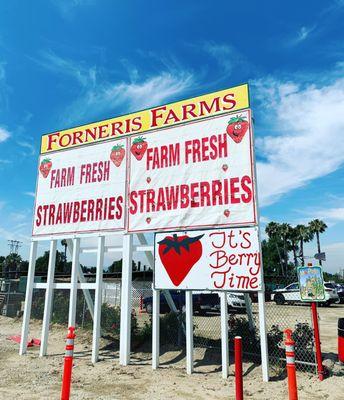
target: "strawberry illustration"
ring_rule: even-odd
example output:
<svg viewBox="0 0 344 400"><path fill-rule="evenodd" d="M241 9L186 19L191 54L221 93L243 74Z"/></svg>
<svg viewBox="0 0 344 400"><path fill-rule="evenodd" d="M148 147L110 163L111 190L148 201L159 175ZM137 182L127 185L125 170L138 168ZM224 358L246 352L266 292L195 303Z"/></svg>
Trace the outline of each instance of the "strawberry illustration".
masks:
<svg viewBox="0 0 344 400"><path fill-rule="evenodd" d="M200 235L192 238L186 235L180 236L178 238L177 234L173 234L173 236L168 236L158 242L159 246L158 250L161 261L165 268L172 282L175 286L179 286L193 267L201 257L202 253L202 244L200 240L204 235Z"/></svg>
<svg viewBox="0 0 344 400"><path fill-rule="evenodd" d="M116 168L120 166L125 155L125 150L123 145L114 145L111 150L110 157L111 161L115 164Z"/></svg>
<svg viewBox="0 0 344 400"><path fill-rule="evenodd" d="M39 169L41 173L44 178L47 178L52 167L52 163L50 159L46 158L47 159L43 159L40 164Z"/></svg>
<svg viewBox="0 0 344 400"><path fill-rule="evenodd" d="M237 115L236 117L232 117L229 121L226 130L228 134L236 143L240 143L242 140L245 134L248 129L248 122L246 119L246 117L242 117L242 115Z"/></svg>
<svg viewBox="0 0 344 400"><path fill-rule="evenodd" d="M135 157L136 159L140 161L143 157L147 149L148 145L148 144L143 137L137 137L139 138L135 138L131 147L131 152Z"/></svg>

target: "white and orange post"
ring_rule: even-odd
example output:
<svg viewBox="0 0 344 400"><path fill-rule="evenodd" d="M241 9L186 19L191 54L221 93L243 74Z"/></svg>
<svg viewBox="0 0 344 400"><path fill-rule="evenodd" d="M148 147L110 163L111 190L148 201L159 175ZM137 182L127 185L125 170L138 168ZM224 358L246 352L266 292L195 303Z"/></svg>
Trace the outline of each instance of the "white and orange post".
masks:
<svg viewBox="0 0 344 400"><path fill-rule="evenodd" d="M66 345L66 351L64 361L64 368L62 381L61 400L69 400L70 398L71 381L72 375L73 361L74 347L75 331L75 327L69 327L67 336Z"/></svg>
<svg viewBox="0 0 344 400"><path fill-rule="evenodd" d="M292 329L288 329L283 332L286 334L285 345L286 356L287 368L288 382L289 400L298 400L297 387L296 373L295 360L295 352L294 348L295 342L292 338Z"/></svg>

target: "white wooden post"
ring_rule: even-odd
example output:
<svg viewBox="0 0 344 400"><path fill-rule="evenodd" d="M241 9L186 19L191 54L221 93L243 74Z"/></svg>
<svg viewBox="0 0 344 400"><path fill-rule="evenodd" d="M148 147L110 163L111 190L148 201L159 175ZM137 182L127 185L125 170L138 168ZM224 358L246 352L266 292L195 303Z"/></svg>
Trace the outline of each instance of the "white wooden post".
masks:
<svg viewBox="0 0 344 400"><path fill-rule="evenodd" d="M262 367L262 374L264 383L269 381L269 374L268 351L268 345L267 340L266 323L265 300L265 294L264 289L258 292L258 302L259 314L260 336L261 357Z"/></svg>
<svg viewBox="0 0 344 400"><path fill-rule="evenodd" d="M98 238L97 262L96 269L96 283L95 296L94 311L93 330L92 353L92 363L94 364L98 361L99 351L99 345L101 322L101 314L103 278L104 251L105 238L103 235Z"/></svg>
<svg viewBox="0 0 344 400"><path fill-rule="evenodd" d="M132 284L132 264L133 242L133 236L129 234L125 234L123 238L123 256L122 273L121 296L121 304L120 327L120 364L125 366L129 364L130 360L131 324L131 320L132 298L131 294Z"/></svg>
<svg viewBox="0 0 344 400"><path fill-rule="evenodd" d="M53 288L55 272L56 256L56 252L57 240L51 240L50 243L49 257L47 279L47 285L45 295L44 311L42 329L40 351L39 356L41 357L45 356L47 352L48 339L49 331L49 326L51 318L51 314L53 297Z"/></svg>
<svg viewBox="0 0 344 400"><path fill-rule="evenodd" d="M89 311L92 319L94 319L94 306L92 298L88 289L82 289L88 308ZM86 279L83 273L80 263L79 262L77 269L79 282L82 283L86 283ZM66 239L67 245L67 247L71 255L72 257L73 255L73 243L72 239Z"/></svg>
<svg viewBox="0 0 344 400"><path fill-rule="evenodd" d="M73 241L72 267L71 274L70 298L69 307L69 311L68 326L71 327L71 326L75 327L76 314L76 310L78 283L78 275L77 270L79 262L80 244L80 238L74 238Z"/></svg>
<svg viewBox="0 0 344 400"><path fill-rule="evenodd" d="M253 317L252 306L252 302L250 297L248 293L244 293L244 297L246 310L248 318L249 328L251 331L255 330L255 326Z"/></svg>
<svg viewBox="0 0 344 400"><path fill-rule="evenodd" d="M193 306L192 291L186 291L185 296L186 328L186 364L187 374L191 374L193 371Z"/></svg>
<svg viewBox="0 0 344 400"><path fill-rule="evenodd" d="M220 295L221 320L221 341L222 363L222 376L225 380L229 374L229 354L228 331L228 311L227 296L227 292L221 292Z"/></svg>
<svg viewBox="0 0 344 400"><path fill-rule="evenodd" d="M26 290L24 311L23 318L20 347L19 352L20 356L21 355L25 354L27 349L27 341L28 337L29 325L31 310L33 290L34 279L35 271L35 266L37 254L37 241L31 241L30 253L29 260L29 266L28 270Z"/></svg>
<svg viewBox="0 0 344 400"><path fill-rule="evenodd" d="M160 351L159 347L160 343L160 291L153 288L153 295L152 318L152 369L154 370L158 368L159 364L159 357Z"/></svg>

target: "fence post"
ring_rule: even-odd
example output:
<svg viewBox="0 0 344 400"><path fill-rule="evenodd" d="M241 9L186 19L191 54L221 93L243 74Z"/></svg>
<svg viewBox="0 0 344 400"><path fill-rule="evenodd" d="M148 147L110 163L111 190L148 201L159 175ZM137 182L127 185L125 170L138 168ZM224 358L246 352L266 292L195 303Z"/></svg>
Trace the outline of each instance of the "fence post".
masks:
<svg viewBox="0 0 344 400"><path fill-rule="evenodd" d="M62 382L61 396L61 400L69 400L70 396L71 379L72 375L73 361L74 345L75 331L75 327L69 327L66 342L66 351L64 361L64 366Z"/></svg>
<svg viewBox="0 0 344 400"><path fill-rule="evenodd" d="M265 290L264 288L260 291L258 291L258 301L259 317L260 337L261 355L262 369L263 381L268 383L269 379L269 374L268 351L267 334L266 327L266 323L265 300Z"/></svg>
<svg viewBox="0 0 344 400"><path fill-rule="evenodd" d="M225 380L228 376L229 372L229 354L228 331L228 311L227 296L227 292L221 292L220 295L221 318L221 340L222 362L222 376Z"/></svg>
<svg viewBox="0 0 344 400"><path fill-rule="evenodd" d="M317 307L315 302L312 302L311 304L314 333L315 346L316 352L316 356L319 380L322 381L324 378L324 368L322 364L322 358L321 349L320 336L318 320Z"/></svg>
<svg viewBox="0 0 344 400"><path fill-rule="evenodd" d="M40 357L45 356L47 352L48 339L49 331L49 326L51 318L51 314L53 298L53 290L54 278L56 255L56 249L57 241L52 239L50 243L49 260L48 267L47 284L45 296L44 310L42 330L41 339L40 354L39 352Z"/></svg>
<svg viewBox="0 0 344 400"><path fill-rule="evenodd" d="M159 358L160 348L159 350L160 342L160 291L152 288L153 292L152 323L152 369L157 369L159 365Z"/></svg>
<svg viewBox="0 0 344 400"><path fill-rule="evenodd" d="M133 243L133 236L130 234L125 234L123 238L123 262L122 271L121 294L121 302L120 325L120 364L125 366L129 364L130 360L131 313L132 305L132 298L131 294L132 288L132 265Z"/></svg>
<svg viewBox="0 0 344 400"><path fill-rule="evenodd" d="M289 400L298 400L296 375L295 358L294 346L296 344L292 338L292 329L288 329L284 331L286 335L285 345L286 353L287 370L288 380L288 384Z"/></svg>
<svg viewBox="0 0 344 400"><path fill-rule="evenodd" d="M77 269L79 261L80 245L80 238L74 238L73 241L72 268L71 266L71 281L70 294L69 309L68 326L75 326L76 318L76 306L77 300L78 280Z"/></svg>
<svg viewBox="0 0 344 400"><path fill-rule="evenodd" d="M95 293L94 310L93 329L92 352L92 363L94 364L98 361L99 351L99 344L101 325L101 314L103 279L104 250L105 238L104 236L99 236L98 239L97 260L96 269L96 286Z"/></svg>
<svg viewBox="0 0 344 400"><path fill-rule="evenodd" d="M193 312L192 291L185 291L185 302L186 324L186 364L187 374L191 374L193 371Z"/></svg>
<svg viewBox="0 0 344 400"><path fill-rule="evenodd" d="M31 309L32 301L34 280L35 270L35 266L37 254L37 241L31 241L30 253L29 260L29 266L27 278L26 292L25 297L25 302L23 318L22 327L20 347L19 354L22 355L26 353L27 349L27 342Z"/></svg>
<svg viewBox="0 0 344 400"><path fill-rule="evenodd" d="M236 336L234 339L235 365L235 382L236 396L236 400L243 400L243 379L242 358L242 339L240 336Z"/></svg>

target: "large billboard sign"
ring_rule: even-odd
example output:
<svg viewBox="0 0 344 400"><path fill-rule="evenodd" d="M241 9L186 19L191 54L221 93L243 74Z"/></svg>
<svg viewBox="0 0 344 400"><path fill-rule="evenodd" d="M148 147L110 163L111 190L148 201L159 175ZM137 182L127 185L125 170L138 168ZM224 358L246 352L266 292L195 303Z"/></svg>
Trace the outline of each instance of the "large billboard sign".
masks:
<svg viewBox="0 0 344 400"><path fill-rule="evenodd" d="M35 208L33 224L33 236L90 232L123 230L125 226L126 184L126 139L110 141L80 148L76 151L65 151L40 156L37 184Z"/></svg>
<svg viewBox="0 0 344 400"><path fill-rule="evenodd" d="M164 232L155 234L155 257L154 288L159 289L209 290L240 291L256 291L262 289L262 270L258 231L258 227L229 229L203 230L183 232Z"/></svg>
<svg viewBox="0 0 344 400"><path fill-rule="evenodd" d="M159 132L130 138L130 155L129 204L128 227L130 232L197 228L223 226L248 225L256 223L251 124L250 110L233 114L228 114L165 129Z"/></svg>
<svg viewBox="0 0 344 400"><path fill-rule="evenodd" d="M139 232L244 226L256 226L256 202L251 114L249 107L248 88L246 84L213 93L161 106L100 122L48 134L42 137L41 152L39 163L33 226L33 236L48 236L110 231Z"/></svg>

